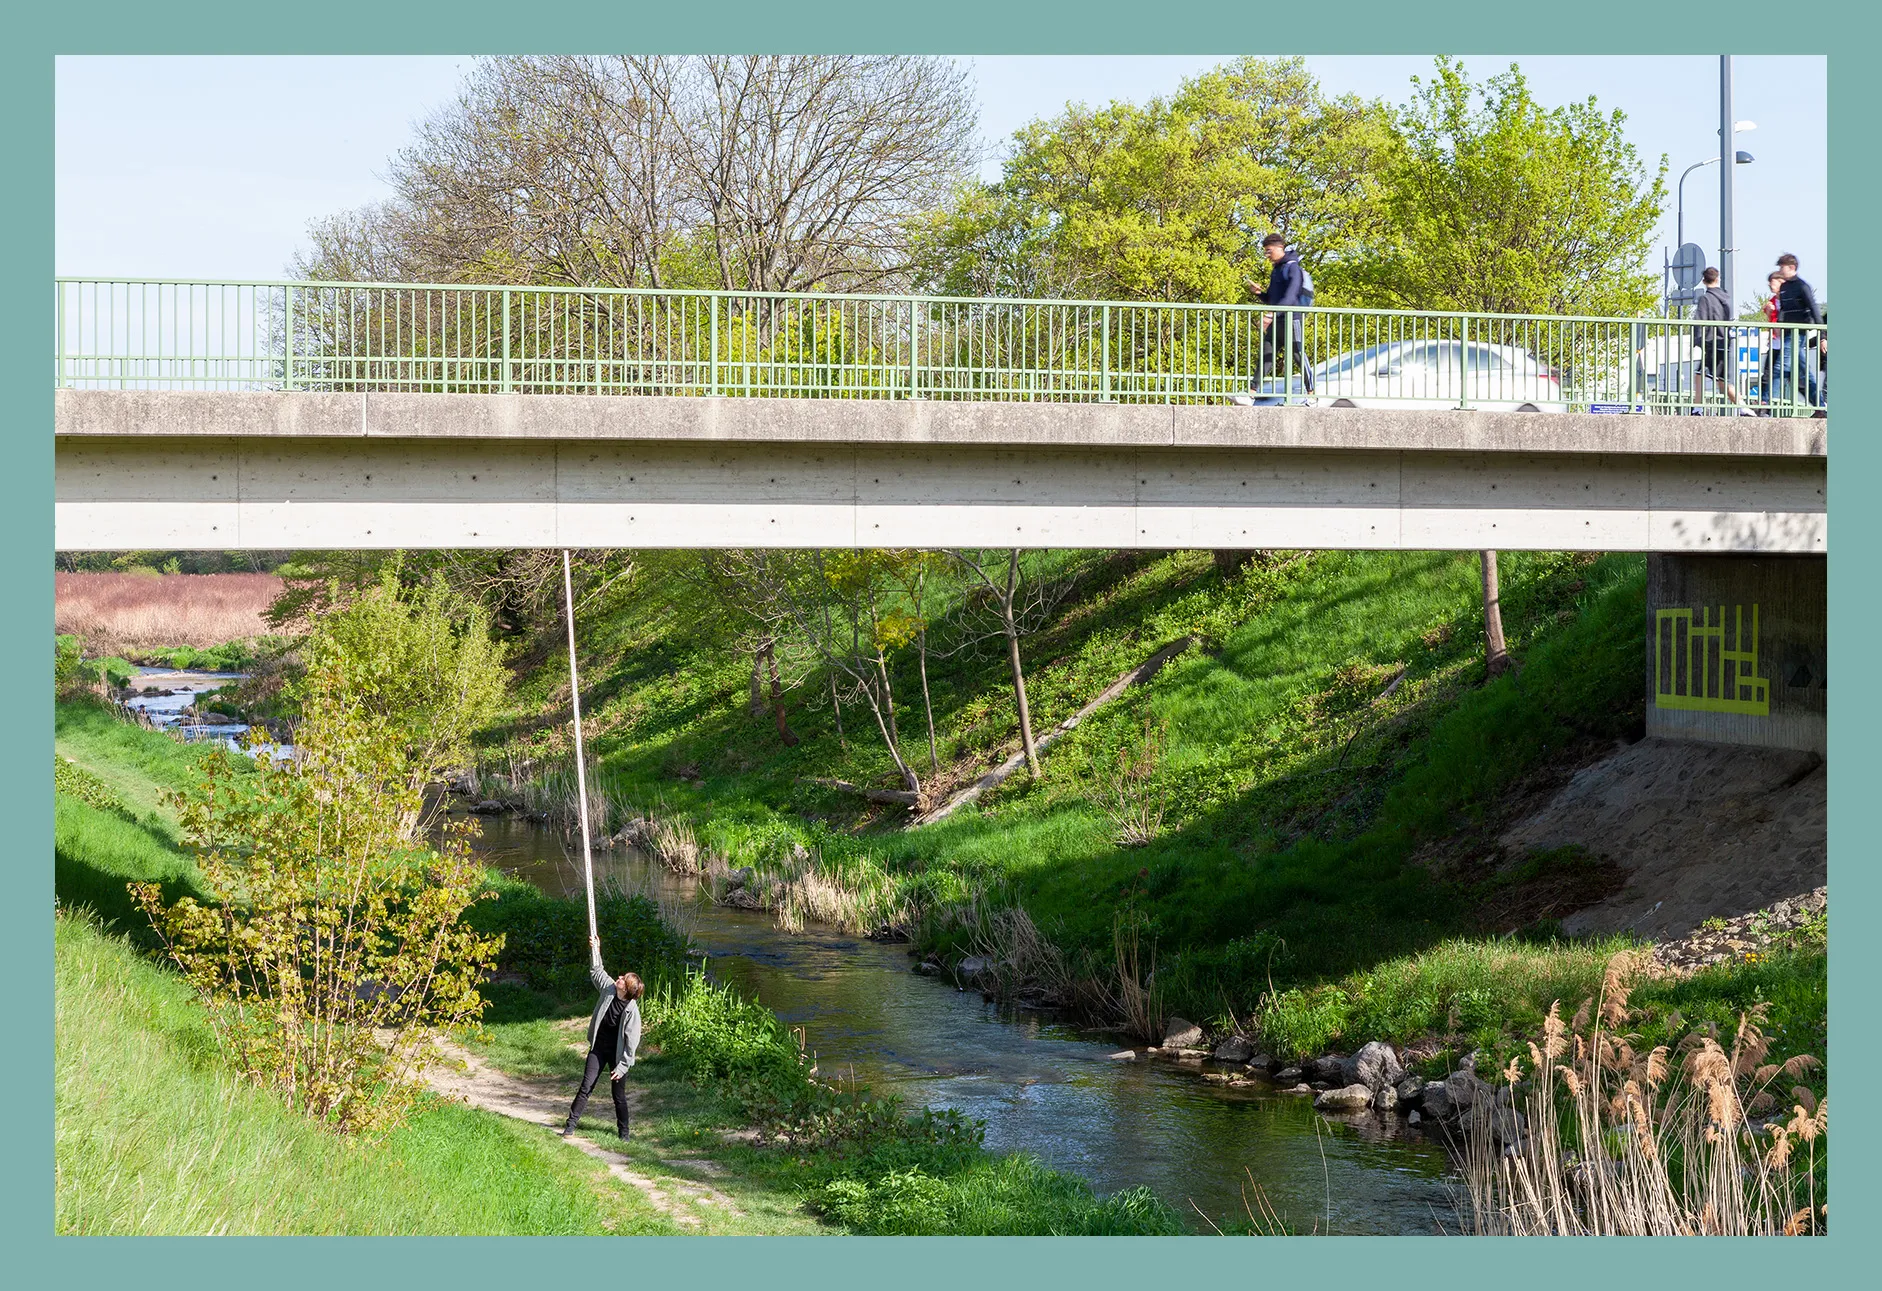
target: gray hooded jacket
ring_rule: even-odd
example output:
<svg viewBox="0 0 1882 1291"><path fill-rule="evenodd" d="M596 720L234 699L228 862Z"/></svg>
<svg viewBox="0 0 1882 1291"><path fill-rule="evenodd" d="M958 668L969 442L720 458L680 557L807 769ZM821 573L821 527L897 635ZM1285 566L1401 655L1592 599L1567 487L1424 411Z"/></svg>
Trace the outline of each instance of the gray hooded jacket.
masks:
<svg viewBox="0 0 1882 1291"><path fill-rule="evenodd" d="M620 1080L634 1064L641 1032L641 1020L637 1000L628 1000L618 1032L610 1075L611 1080ZM616 997L615 979L596 961L591 966L591 979L600 992L588 1032L590 1049L596 1043L609 1005Z"/></svg>

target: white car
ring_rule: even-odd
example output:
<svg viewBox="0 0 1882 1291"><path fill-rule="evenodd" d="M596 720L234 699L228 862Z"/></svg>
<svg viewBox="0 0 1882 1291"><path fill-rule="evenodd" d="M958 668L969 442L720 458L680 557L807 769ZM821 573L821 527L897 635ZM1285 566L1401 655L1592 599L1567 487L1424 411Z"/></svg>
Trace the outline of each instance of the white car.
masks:
<svg viewBox="0 0 1882 1291"><path fill-rule="evenodd" d="M1556 373L1532 354L1517 347L1473 342L1429 340L1387 343L1337 357L1313 368L1314 388L1310 396L1320 403L1338 407L1416 407L1457 408L1462 390L1471 409L1565 413L1568 409ZM1233 397L1236 404L1278 404L1291 400L1281 377L1267 377L1248 395ZM1308 395L1300 376L1293 377L1291 398Z"/></svg>

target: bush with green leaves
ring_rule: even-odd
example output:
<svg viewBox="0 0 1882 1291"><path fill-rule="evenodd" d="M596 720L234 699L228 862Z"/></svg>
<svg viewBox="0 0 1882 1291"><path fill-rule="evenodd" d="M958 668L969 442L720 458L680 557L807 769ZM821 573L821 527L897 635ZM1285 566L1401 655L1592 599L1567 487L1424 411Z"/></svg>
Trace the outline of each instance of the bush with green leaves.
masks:
<svg viewBox="0 0 1882 1291"><path fill-rule="evenodd" d="M452 590L439 575L412 589L400 584L395 566L386 568L380 581L349 602L320 616L299 650L306 671L290 692L305 707L315 685L330 686L380 719L384 736L400 742L408 782L415 791L442 774L469 764L472 734L493 719L503 699L506 681L499 649L490 639L488 614L480 604ZM402 824L407 838L415 836L417 813Z"/></svg>
<svg viewBox="0 0 1882 1291"><path fill-rule="evenodd" d="M412 605L390 593L325 618L310 637L294 759L257 758L257 770L244 772L220 749L203 759L199 778L173 797L182 836L196 859L200 893L168 904L157 883L135 882L130 888L182 974L206 1004L220 1041L237 1069L338 1131L372 1130L398 1123L412 1104L432 1031L476 1022L485 1007L478 989L502 943L459 917L489 893L484 868L471 854L466 823L448 824L432 847L412 839L432 761L449 743L452 719L434 711L454 694L476 695L481 650L452 636L443 599ZM392 672L429 659L441 668L445 684L401 683ZM430 718L414 722L413 693L433 696Z"/></svg>
<svg viewBox="0 0 1882 1291"><path fill-rule="evenodd" d="M54 688L56 696L63 697L81 686L82 643L77 636L69 634L55 634Z"/></svg>
<svg viewBox="0 0 1882 1291"><path fill-rule="evenodd" d="M500 968L519 973L530 987L572 1000L589 990L586 908L582 902L552 898L522 880L492 874L487 881L493 899L476 904L465 913L467 923L482 932L503 937L497 963ZM686 967L687 940L663 922L656 904L646 897L602 890L598 895L596 913L598 933L608 950L609 964L638 973L651 991L681 980Z"/></svg>
<svg viewBox="0 0 1882 1291"><path fill-rule="evenodd" d="M1100 1198L1081 1179L1049 1169L1032 1157L1017 1155L982 1160L972 1167L941 1178L917 1166L884 1172L873 1179L843 1178L830 1181L811 1197L812 1207L856 1232L878 1235L1177 1235L1184 1231L1174 1211L1147 1188L1133 1188Z"/></svg>

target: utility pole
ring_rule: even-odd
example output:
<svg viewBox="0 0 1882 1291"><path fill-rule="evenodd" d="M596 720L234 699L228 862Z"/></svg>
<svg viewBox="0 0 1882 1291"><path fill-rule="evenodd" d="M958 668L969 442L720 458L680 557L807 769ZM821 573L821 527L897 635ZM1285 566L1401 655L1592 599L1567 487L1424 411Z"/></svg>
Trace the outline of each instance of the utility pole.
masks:
<svg viewBox="0 0 1882 1291"><path fill-rule="evenodd" d="M1729 300L1736 302L1733 273L1734 242L1733 227L1733 192L1735 144L1732 85L1732 56L1727 54L1720 57L1720 181L1720 235L1719 258L1720 285Z"/></svg>

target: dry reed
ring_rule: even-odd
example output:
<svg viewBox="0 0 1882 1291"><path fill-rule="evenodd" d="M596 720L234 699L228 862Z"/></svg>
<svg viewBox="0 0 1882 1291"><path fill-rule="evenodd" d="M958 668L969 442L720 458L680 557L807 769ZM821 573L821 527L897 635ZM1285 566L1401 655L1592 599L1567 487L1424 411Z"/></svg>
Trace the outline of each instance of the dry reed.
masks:
<svg viewBox="0 0 1882 1291"><path fill-rule="evenodd" d="M251 639L274 631L262 615L284 586L282 579L271 574L146 574L57 572L55 576L55 632L81 636L89 654L117 654L169 647L209 648L232 641Z"/></svg>
<svg viewBox="0 0 1882 1291"><path fill-rule="evenodd" d="M1676 1043L1651 1046L1627 1028L1641 1018L1628 1004L1628 978L1638 964L1626 953L1611 962L1598 999L1589 999L1567 1023L1553 1006L1538 1043L1530 1043L1530 1077L1522 1084L1519 1059L1503 1073L1502 1106L1487 1115L1467 1117L1460 1152L1468 1197L1458 1208L1471 1232L1514 1235L1808 1235L1823 1232L1828 1212L1816 1194L1817 1149L1827 1133L1827 1102L1799 1083L1789 1089L1790 1111L1763 1123L1756 1117L1779 1106L1776 1084L1802 1077L1818 1066L1816 1058L1800 1054L1781 1064L1765 1062L1769 1045L1762 1032L1763 1005L1742 1014L1728 1049L1712 1027L1690 1031Z"/></svg>

